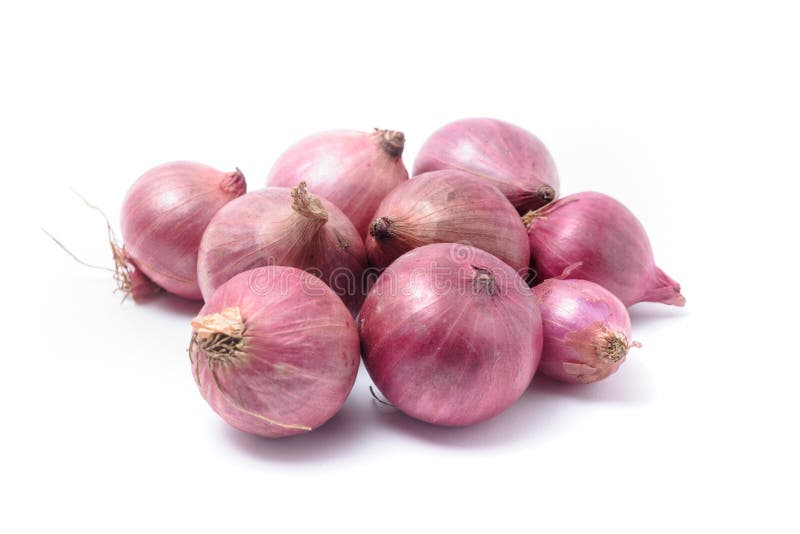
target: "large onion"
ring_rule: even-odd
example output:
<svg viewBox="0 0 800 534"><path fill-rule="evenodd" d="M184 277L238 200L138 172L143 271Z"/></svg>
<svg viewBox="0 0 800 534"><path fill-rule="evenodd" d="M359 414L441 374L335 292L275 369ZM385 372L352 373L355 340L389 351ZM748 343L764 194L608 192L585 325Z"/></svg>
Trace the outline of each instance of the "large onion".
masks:
<svg viewBox="0 0 800 534"><path fill-rule="evenodd" d="M528 214L523 218L529 226L531 253L538 280L559 276L572 265L579 264L569 272L568 278L583 279L598 283L613 293L627 306L643 300L681 306L686 304L679 285L655 265L651 246L647 234L638 219L621 203L606 195L594 192L582 192L565 197L537 211Z"/></svg>
<svg viewBox="0 0 800 534"><path fill-rule="evenodd" d="M228 204L210 222L201 242L198 263L198 276L204 298L208 299L218 287L238 273L258 267L273 265L291 266L314 273L330 286L342 298L353 313L357 312L364 297L363 274L367 261L362 239L348 218L334 205L325 199L309 194L303 182L294 189L275 187L249 193Z"/></svg>
<svg viewBox="0 0 800 534"><path fill-rule="evenodd" d="M192 322L193 330L190 355L194 376L203 397L226 422L242 431L270 437L286 436L312 430L327 421L340 409L354 383L359 363L359 342L353 319L341 301L321 280L295 268L274 266L241 273L222 285L208 300L198 316Z"/></svg>
<svg viewBox="0 0 800 534"><path fill-rule="evenodd" d="M245 193L246 187L244 176L238 169L231 173L224 173L206 165L189 162L174 162L161 165L148 171L133 184L124 201L121 218L121 226L124 248L112 243L117 267L118 282L123 290L130 292L135 300L147 295L155 289L151 281L167 291L186 298L198 299L202 297L197 280L197 255L201 238L206 227L218 210L230 201Z"/></svg>
<svg viewBox="0 0 800 534"><path fill-rule="evenodd" d="M577 383L586 383L598 381L617 371L624 361L631 346L640 346L637 342L631 340L631 322L625 305L611 293L600 285L584 280L564 280L551 278L534 287L534 293L541 312L544 335L544 343L539 371L546 375L564 382Z"/></svg>
<svg viewBox="0 0 800 534"><path fill-rule="evenodd" d="M521 213L543 206L558 196L559 178L553 159L542 142L531 133L517 126L494 119L482 118L472 118L453 122L434 132L421 148L415 161L414 175L442 169L456 169L465 171L488 180L498 187Z"/></svg>
<svg viewBox="0 0 800 534"><path fill-rule="evenodd" d="M405 141L403 132L377 129L373 132L341 131L323 132L299 141L280 156L271 169L267 181L268 186L292 187L305 180L311 193L322 196L335 204L347 215L362 236L366 234L370 219L381 200L397 185L409 179L401 158Z"/></svg>
<svg viewBox="0 0 800 534"><path fill-rule="evenodd" d="M359 328L365 365L373 381L390 402L410 416L439 425L460 426L477 423L501 412L521 396L531 381L541 355L542 331L540 314L530 289L516 272L495 256L473 247L447 243L424 246L405 254L382 273L368 295L359 317Z"/></svg>
<svg viewBox="0 0 800 534"><path fill-rule="evenodd" d="M433 243L463 243L488 251L507 263L519 272L526 270L530 260L529 244L525 229L513 207L499 190L483 179L460 171L447 170L423 174L398 186L382 201L376 212L366 240L367 253L371 264L378 268L384 268L404 253L414 248Z"/></svg>

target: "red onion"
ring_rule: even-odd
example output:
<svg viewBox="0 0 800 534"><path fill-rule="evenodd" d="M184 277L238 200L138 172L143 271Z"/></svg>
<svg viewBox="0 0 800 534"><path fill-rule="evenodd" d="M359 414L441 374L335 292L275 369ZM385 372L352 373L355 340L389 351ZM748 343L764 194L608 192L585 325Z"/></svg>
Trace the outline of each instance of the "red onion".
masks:
<svg viewBox="0 0 800 534"><path fill-rule="evenodd" d="M532 379L541 355L542 331L540 314L532 293L520 276L504 262L484 251L469 246L447 243L420 247L402 256L381 274L368 295L359 317L359 329L365 366L376 385L391 403L410 416L432 423L450 426L463 426L479 422L500 413L522 395Z"/></svg>
<svg viewBox="0 0 800 534"><path fill-rule="evenodd" d="M437 130L424 144L415 160L414 175L442 169L456 169L468 172L489 180L498 187L521 213L543 206L558 196L559 178L553 159L542 142L531 133L517 126L497 120L485 118L473 118L456 121Z"/></svg>
<svg viewBox="0 0 800 534"><path fill-rule="evenodd" d="M640 346L639 342L630 342L631 323L625 305L609 291L597 284L583 280L564 280L552 278L535 287L534 293L542 315L544 342L539 372L561 381L573 383L587 383L600 380L616 372L623 362L631 346Z"/></svg>
<svg viewBox="0 0 800 534"><path fill-rule="evenodd" d="M274 187L249 193L228 204L210 222L201 242L198 258L198 276L203 295L207 300L219 286L240 272L268 265L284 265L306 270L315 274L331 286L355 315L364 297L363 274L367 261L364 246L360 235L349 220L335 205L323 198L310 195L304 182L293 189Z"/></svg>
<svg viewBox="0 0 800 534"><path fill-rule="evenodd" d="M201 299L201 294L197 279L197 254L202 234L215 213L231 200L244 194L246 189L245 177L238 169L231 173L224 173L205 165L189 162L174 162L161 165L148 171L135 182L125 198L122 210L121 225L124 247L112 243L117 270L117 279L121 289L129 293L137 300L155 291L157 285L169 292L190 299Z"/></svg>
<svg viewBox="0 0 800 534"><path fill-rule="evenodd" d="M397 185L409 179L401 158L405 141L403 132L377 129L373 132L341 131L322 132L302 140L283 153L274 164L267 179L267 185L291 187L302 181L307 182L310 191L331 201L347 215L362 236L366 234L370 219L381 200Z"/></svg>
<svg viewBox="0 0 800 534"><path fill-rule="evenodd" d="M627 306L643 300L681 306L686 302L680 291L680 285L669 277L655 265L650 242L642 225L626 207L611 197L596 192L582 192L565 197L523 218L529 227L530 248L538 280L558 276L571 265L580 263L567 277L587 280L597 283L609 290Z"/></svg>
<svg viewBox="0 0 800 534"><path fill-rule="evenodd" d="M353 386L359 365L359 340L352 317L341 301L322 281L308 273L289 267L272 266L241 273L224 284L209 298L198 316L192 322L193 331L190 354L195 380L203 397L226 422L243 431L269 437L281 437L312 430L327 421L339 410Z"/></svg>
<svg viewBox="0 0 800 534"><path fill-rule="evenodd" d="M516 211L499 190L486 181L461 171L446 170L423 174L398 186L382 201L375 214L366 243L367 252L371 264L378 268L384 268L404 253L416 247L439 242L462 243L482 249L495 255L519 272L526 270L530 260L528 237Z"/></svg>

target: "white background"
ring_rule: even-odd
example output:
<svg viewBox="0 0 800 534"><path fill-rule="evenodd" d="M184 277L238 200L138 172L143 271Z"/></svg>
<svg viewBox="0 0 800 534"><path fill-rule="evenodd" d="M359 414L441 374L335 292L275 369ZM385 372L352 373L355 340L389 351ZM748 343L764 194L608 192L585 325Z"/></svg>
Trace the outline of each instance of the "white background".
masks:
<svg viewBox="0 0 800 534"><path fill-rule="evenodd" d="M134 532L165 531L268 532L352 530L366 532L573 532L730 531L797 532L798 461L797 212L800 147L799 19L786 2L585 2L493 2L288 2L284 5L188 2L20 2L0 8L0 150L2 177L2 352L0 466L0 529L4 532ZM631 308L635 337L643 342L618 374L597 385L562 387L537 379L519 403L491 422L461 430L434 428L372 405L364 370L341 414L319 430L297 438L269 442L231 430L213 414L196 391L185 350L196 305L165 296L146 305L121 304L106 273L81 268L38 230L44 225L87 261L110 265L102 220L69 192L73 186L116 218L123 196L135 177L156 164L177 159L198 160L226 170L240 166L253 189L260 188L275 156L300 137L327 128L401 128L407 135L406 165L435 127L464 116L492 116L525 126L546 141L560 169L564 194L593 188L614 195L632 208L649 231L659 265L684 286L686 309L641 304Z"/></svg>

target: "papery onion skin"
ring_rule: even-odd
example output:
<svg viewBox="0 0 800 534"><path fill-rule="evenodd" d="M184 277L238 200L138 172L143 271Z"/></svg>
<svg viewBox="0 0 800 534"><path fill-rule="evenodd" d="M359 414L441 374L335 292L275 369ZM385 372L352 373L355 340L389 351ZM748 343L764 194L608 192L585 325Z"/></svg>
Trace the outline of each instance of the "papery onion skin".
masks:
<svg viewBox="0 0 800 534"><path fill-rule="evenodd" d="M526 230L514 208L499 190L486 181L464 172L449 169L420 175L400 185L384 198L377 210L365 242L370 264L381 270L410 249L433 243L462 243L490 252L521 273L529 267L530 253Z"/></svg>
<svg viewBox="0 0 800 534"><path fill-rule="evenodd" d="M270 187L244 195L222 208L210 223L202 239L198 259L198 278L203 295L207 300L220 285L240 272L269 265L281 265L299 268L314 273L331 286L355 315L365 296L363 274L368 262L362 239L350 221L338 208L326 199L309 194L301 183L295 188ZM302 195L305 208L298 205L298 194Z"/></svg>
<svg viewBox="0 0 800 534"><path fill-rule="evenodd" d="M293 187L301 181L305 181L311 193L325 198L332 202L345 213L362 236L366 234L371 217L381 200L397 185L408 180L408 173L402 161L405 138L402 132L377 129L373 132L343 131L323 132L303 139L284 152L274 164L267 179L267 186Z"/></svg>
<svg viewBox="0 0 800 534"><path fill-rule="evenodd" d="M283 437L315 429L330 419L341 407L353 386L359 366L359 340L353 319L341 301L322 281L310 274L290 267L273 266L240 273L224 284L210 297L194 321L190 356L195 380L203 397L228 424L242 431L268 437Z"/></svg>
<svg viewBox="0 0 800 534"><path fill-rule="evenodd" d="M524 217L528 225L532 259L537 281L559 276L573 264L580 264L570 271L568 278L588 280L600 284L614 294L627 306L643 301L659 302L684 307L685 301L678 284L655 265L651 245L645 230L633 213L612 197L597 192L583 192L570 195Z"/></svg>
<svg viewBox="0 0 800 534"><path fill-rule="evenodd" d="M203 232L215 213L230 201L244 194L246 190L246 182L241 171L224 173L206 165L192 162L173 162L158 166L148 171L137 180L128 192L122 207L121 228L124 245L124 257L139 273L134 276L139 280L130 280L132 296L137 300L152 293L140 275L146 275L151 281L167 291L185 298L199 300L202 296L197 280L197 254Z"/></svg>
<svg viewBox="0 0 800 534"><path fill-rule="evenodd" d="M496 257L473 247L449 243L424 246L405 254L382 273L369 293L359 316L359 329L365 366L375 384L391 403L406 414L426 422L447 426L466 426L485 420L503 411L522 395L533 377L541 355L542 333L540 314L531 290L514 270Z"/></svg>
<svg viewBox="0 0 800 534"><path fill-rule="evenodd" d="M540 373L563 382L574 383L589 383L603 379L616 372L624 362L630 346L640 346L637 342L631 341L631 324L627 309L623 303L610 292L601 286L590 281L571 279L564 280L551 278L533 288L536 300L541 311L544 337L542 356L539 366Z"/></svg>
<svg viewBox="0 0 800 534"><path fill-rule="evenodd" d="M488 180L500 189L521 214L538 208L557 198L559 190L559 177L554 161L544 144L535 136L522 128L499 120L487 118L469 118L450 123L433 133L422 146L415 161L413 175L444 169L456 169L465 171Z"/></svg>

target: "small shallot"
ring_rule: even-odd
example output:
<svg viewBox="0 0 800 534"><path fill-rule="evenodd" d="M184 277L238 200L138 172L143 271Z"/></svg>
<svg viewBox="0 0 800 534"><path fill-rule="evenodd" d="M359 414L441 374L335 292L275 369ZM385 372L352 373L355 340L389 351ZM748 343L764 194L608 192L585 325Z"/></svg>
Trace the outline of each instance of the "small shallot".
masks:
<svg viewBox="0 0 800 534"><path fill-rule="evenodd" d="M575 383L586 383L598 381L617 371L624 361L630 347L640 346L638 342L630 341L631 323L625 305L611 293L600 285L584 280L551 278L534 287L534 293L541 312L544 336L544 343L539 369L541 373L564 382Z"/></svg>

